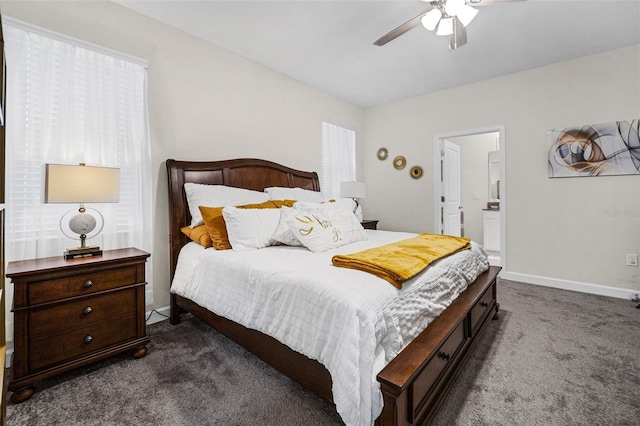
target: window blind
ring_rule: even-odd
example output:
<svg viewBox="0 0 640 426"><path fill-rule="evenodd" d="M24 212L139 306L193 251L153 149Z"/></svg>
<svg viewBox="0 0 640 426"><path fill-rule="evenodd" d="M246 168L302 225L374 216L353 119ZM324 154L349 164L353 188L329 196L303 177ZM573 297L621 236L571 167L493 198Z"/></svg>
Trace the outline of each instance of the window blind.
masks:
<svg viewBox="0 0 640 426"><path fill-rule="evenodd" d="M356 161L355 150L356 136L355 131L326 122L322 122L322 170L321 187L324 199L340 198L340 182L345 181L356 181Z"/></svg>
<svg viewBox="0 0 640 426"><path fill-rule="evenodd" d="M42 32L5 23L4 30L7 65L7 192L6 201L7 213L6 240L8 261L60 255L66 247L76 247L79 242L65 237L60 228L60 218L78 205L42 204L42 172L44 163L75 164L115 167L120 169L120 203L86 205L99 211L104 217L104 231L87 243L109 249L133 246L151 252L152 236L150 143L148 129L146 84L147 72L145 65L88 48L87 44L78 45L63 37L50 37ZM152 303L152 272L149 261L147 265L147 304Z"/></svg>

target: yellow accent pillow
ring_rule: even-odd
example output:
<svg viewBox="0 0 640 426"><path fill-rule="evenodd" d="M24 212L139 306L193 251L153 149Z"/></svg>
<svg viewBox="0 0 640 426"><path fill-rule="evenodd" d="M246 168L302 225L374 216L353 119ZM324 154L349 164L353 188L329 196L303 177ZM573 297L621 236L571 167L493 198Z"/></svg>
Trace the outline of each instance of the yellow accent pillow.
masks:
<svg viewBox="0 0 640 426"><path fill-rule="evenodd" d="M229 241L225 222L222 213L223 207L213 207L199 206L204 223L212 242L212 246L217 250L227 250L232 248ZM293 200L270 200L262 203L254 204L248 204L235 207L242 208L279 208L284 206L291 207L297 201Z"/></svg>
<svg viewBox="0 0 640 426"><path fill-rule="evenodd" d="M183 233L193 241L197 243L206 248L212 247L212 242L208 231L204 225L200 225L193 228L186 226L181 228L182 233Z"/></svg>

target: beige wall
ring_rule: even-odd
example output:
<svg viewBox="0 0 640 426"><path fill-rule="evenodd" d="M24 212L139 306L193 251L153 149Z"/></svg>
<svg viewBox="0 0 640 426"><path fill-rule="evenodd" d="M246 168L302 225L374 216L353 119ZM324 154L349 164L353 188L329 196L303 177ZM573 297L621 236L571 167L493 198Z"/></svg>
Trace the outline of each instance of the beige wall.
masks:
<svg viewBox="0 0 640 426"><path fill-rule="evenodd" d="M384 229L418 231L432 231L434 222L433 195L433 145L435 135L475 129L504 124L506 131L505 144L507 221L506 225L507 271L522 276L543 277L640 291L640 268L625 266L625 253L640 253L640 176L549 179L547 165L547 131L570 126L640 118L640 44L629 47L397 102L365 111L365 141L364 160L367 197L363 204L367 217L380 219L380 227ZM405 155L409 164L421 164L425 169L425 176L417 181L394 169L388 161L379 161L375 154L382 145L389 150L391 158L400 154Z"/></svg>
<svg viewBox="0 0 640 426"><path fill-rule="evenodd" d="M433 193L433 144L435 135L506 125L506 171L508 272L640 290L640 270L623 265L625 253L640 253L640 208L640 178L633 176L550 180L547 176L547 129L640 117L640 45L630 47L364 110L300 84L287 77L110 2L0 2L4 15L148 60L149 64L149 92L155 216L153 262L155 307L167 306L169 286L166 175L163 162L167 159L223 159L247 156L265 158L303 170L320 170L321 120L326 120L356 130L358 141L358 178L367 182L367 197L363 202L366 218L380 219L379 229L433 231L434 218ZM407 157L407 168L400 173L390 163L397 154ZM412 165L421 165L425 171L424 177L415 181L407 172ZM382 163L375 157L378 148L387 147L390 159ZM616 216L615 212L631 212L625 216Z"/></svg>
<svg viewBox="0 0 640 426"><path fill-rule="evenodd" d="M148 61L149 112L154 189L153 200L155 212L153 253L154 307L167 306L169 302L168 203L166 176L164 161L169 158L185 160L211 160L245 157L265 158L298 169L319 171L321 167L321 121L325 120L356 130L358 158L362 158L362 110L356 107L304 85L294 80L111 2L11 2L1 1L0 5L3 15L144 59ZM363 177L361 165L359 180Z"/></svg>

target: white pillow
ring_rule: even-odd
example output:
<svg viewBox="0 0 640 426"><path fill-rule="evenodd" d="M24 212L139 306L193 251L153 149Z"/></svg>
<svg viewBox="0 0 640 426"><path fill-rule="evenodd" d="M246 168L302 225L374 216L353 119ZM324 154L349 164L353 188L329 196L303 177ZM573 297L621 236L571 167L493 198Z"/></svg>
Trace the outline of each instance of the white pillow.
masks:
<svg viewBox="0 0 640 426"><path fill-rule="evenodd" d="M280 219L277 228L273 236L274 241L284 245L298 247L302 247L303 245L288 225L286 215L281 211L284 209L291 209L288 207L281 207Z"/></svg>
<svg viewBox="0 0 640 426"><path fill-rule="evenodd" d="M269 200L268 195L263 192L250 190L222 185L210 185L191 183L185 183L184 186L189 209L192 219L190 226L193 228L204 223L200 212L198 206L216 207L229 206L235 206L247 204L257 204Z"/></svg>
<svg viewBox="0 0 640 426"><path fill-rule="evenodd" d="M276 242L289 246L304 246L300 240L296 236L289 226L286 219L285 215L281 214L280 222L276 231L273 237ZM332 208L340 208L352 211L355 205L354 199L346 198L339 198L339 199L332 201L320 203L315 203L300 201L295 202L293 207L297 206L301 209L307 210L311 209Z"/></svg>
<svg viewBox="0 0 640 426"><path fill-rule="evenodd" d="M321 193L317 191L314 191L301 188L273 187L269 187L264 190L266 194L268 194L270 200L286 200L284 199L312 202L322 202L323 198Z"/></svg>
<svg viewBox="0 0 640 426"><path fill-rule="evenodd" d="M240 251L248 251L266 247L275 244L273 237L280 220L280 209L255 209L249 208L243 209L229 206L223 208L222 213L225 220L228 238L233 250Z"/></svg>
<svg viewBox="0 0 640 426"><path fill-rule="evenodd" d="M288 225L300 242L312 252L322 252L355 242L367 239L366 232L352 211L338 208L312 208L308 209L298 208L296 203L293 208L280 208L281 212L285 217Z"/></svg>

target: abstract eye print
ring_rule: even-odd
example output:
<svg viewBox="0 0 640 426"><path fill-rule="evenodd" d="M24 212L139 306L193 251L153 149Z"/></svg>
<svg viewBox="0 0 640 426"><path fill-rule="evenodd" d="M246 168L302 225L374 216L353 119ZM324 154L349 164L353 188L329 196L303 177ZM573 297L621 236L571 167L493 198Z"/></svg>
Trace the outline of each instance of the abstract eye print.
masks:
<svg viewBox="0 0 640 426"><path fill-rule="evenodd" d="M549 177L605 176L616 175L640 175L640 120L636 119L630 122L622 121L548 131L548 138L550 147L548 155L549 169Z"/></svg>

